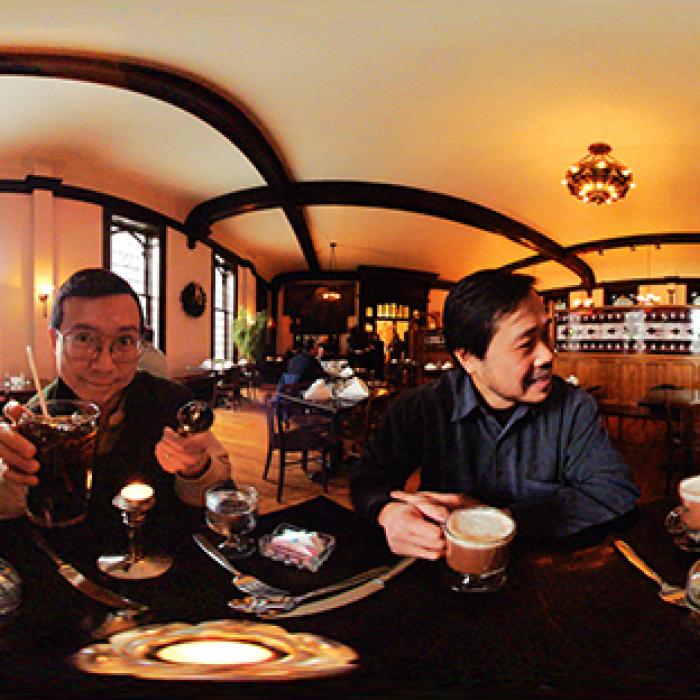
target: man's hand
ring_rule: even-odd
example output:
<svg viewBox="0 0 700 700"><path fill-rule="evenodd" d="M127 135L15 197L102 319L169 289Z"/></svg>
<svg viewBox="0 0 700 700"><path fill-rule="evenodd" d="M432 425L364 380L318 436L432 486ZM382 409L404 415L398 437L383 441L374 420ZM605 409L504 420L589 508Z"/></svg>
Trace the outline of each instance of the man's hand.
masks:
<svg viewBox="0 0 700 700"><path fill-rule="evenodd" d="M3 415L10 423L0 422L0 459L6 465L2 478L7 481L22 486L36 486L38 482L37 474L40 465L34 457L36 453L36 449L34 445L18 433L16 427L16 421L25 409L17 401L8 401L3 409Z"/></svg>
<svg viewBox="0 0 700 700"><path fill-rule="evenodd" d="M208 449L211 442L211 435L209 431L182 436L177 433L167 426L160 441L156 446L155 451L156 457L161 467L167 472L177 474L186 478L195 478L203 474L209 461L209 454Z"/></svg>
<svg viewBox="0 0 700 700"><path fill-rule="evenodd" d="M391 551L401 556L414 556L435 561L443 555L445 546L442 524L452 509L479 504L477 500L464 494L430 492L426 491L411 493L396 490L390 494L394 500L386 505L380 512L377 522L383 527Z"/></svg>

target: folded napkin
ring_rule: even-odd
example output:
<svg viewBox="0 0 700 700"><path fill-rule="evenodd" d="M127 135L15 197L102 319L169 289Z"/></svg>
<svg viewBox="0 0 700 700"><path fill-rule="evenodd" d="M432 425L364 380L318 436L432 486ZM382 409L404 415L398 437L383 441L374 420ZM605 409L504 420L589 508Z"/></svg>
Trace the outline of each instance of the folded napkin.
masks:
<svg viewBox="0 0 700 700"><path fill-rule="evenodd" d="M307 400L314 400L319 401L331 399L332 393L331 388L325 383L323 379L317 379L303 394L303 398Z"/></svg>
<svg viewBox="0 0 700 700"><path fill-rule="evenodd" d="M342 391L339 393L339 397L347 399L364 398L369 397L369 390L366 383L357 377L352 377L346 384Z"/></svg>
<svg viewBox="0 0 700 700"><path fill-rule="evenodd" d="M577 386L579 385L579 381L577 377L573 374L568 377L567 376L566 382L572 385Z"/></svg>
<svg viewBox="0 0 700 700"><path fill-rule="evenodd" d="M438 369L437 365L431 362L429 362L425 364L424 369L428 371L432 371Z"/></svg>
<svg viewBox="0 0 700 700"><path fill-rule="evenodd" d="M343 367L343 368L340 372L340 377L344 379L348 379L354 376L354 371L351 367L347 366L348 367Z"/></svg>
<svg viewBox="0 0 700 700"><path fill-rule="evenodd" d="M447 370L452 369L453 366L451 362L449 361L447 361L443 363L442 368L443 370Z"/></svg>

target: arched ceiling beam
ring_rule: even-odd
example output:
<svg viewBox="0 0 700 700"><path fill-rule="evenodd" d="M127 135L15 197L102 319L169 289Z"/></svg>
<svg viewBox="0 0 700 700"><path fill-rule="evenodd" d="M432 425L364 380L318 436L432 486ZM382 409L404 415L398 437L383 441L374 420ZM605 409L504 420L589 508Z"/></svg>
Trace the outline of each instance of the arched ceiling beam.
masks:
<svg viewBox="0 0 700 700"><path fill-rule="evenodd" d="M0 75L16 75L65 79L106 85L150 96L179 108L202 120L218 131L246 156L281 202L281 206L298 240L310 270L319 270L319 265L303 210L291 203L285 193L290 180L282 163L272 146L252 120L237 106L220 94L194 80L169 70L109 57L98 57L68 53L58 54L52 53L1 50L0 55ZM194 228L189 235L189 243L193 247L196 239L206 237L210 232Z"/></svg>
<svg viewBox="0 0 700 700"><path fill-rule="evenodd" d="M186 220L186 225L201 230L207 229L215 222L238 215L291 204L297 207L319 205L375 207L422 214L452 221L497 234L537 252L544 258L558 262L580 276L582 286L591 287L595 284L594 273L590 267L551 239L532 228L500 213L478 204L452 196L403 185L354 181L328 181L293 182L285 192L287 199L281 201L275 191L268 187L257 187L221 196L200 204L191 211Z"/></svg>
<svg viewBox="0 0 700 700"><path fill-rule="evenodd" d="M667 233L658 233L636 234L632 235L586 242L566 247L564 250L569 254L576 255L607 250L637 246L657 245L668 244L672 245L693 244L700 243L700 232L669 232ZM509 271L548 262L548 258L540 254L515 261L501 268Z"/></svg>

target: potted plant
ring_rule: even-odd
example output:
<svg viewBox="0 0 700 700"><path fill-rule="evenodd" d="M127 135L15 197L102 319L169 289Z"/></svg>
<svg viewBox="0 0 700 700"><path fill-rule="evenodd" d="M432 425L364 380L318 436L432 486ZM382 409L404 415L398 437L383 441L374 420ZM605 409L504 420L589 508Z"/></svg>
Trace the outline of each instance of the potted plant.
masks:
<svg viewBox="0 0 700 700"><path fill-rule="evenodd" d="M247 310L243 307L239 307L238 314L233 323L233 341L239 353L239 358L254 363L262 362L265 346L265 337L267 321L267 313L263 311L257 312L251 321L249 319Z"/></svg>

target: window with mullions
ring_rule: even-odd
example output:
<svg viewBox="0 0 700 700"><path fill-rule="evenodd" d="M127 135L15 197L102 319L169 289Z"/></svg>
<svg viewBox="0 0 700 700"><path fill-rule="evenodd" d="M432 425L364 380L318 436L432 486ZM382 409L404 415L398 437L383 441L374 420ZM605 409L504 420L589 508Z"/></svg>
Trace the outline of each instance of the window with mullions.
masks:
<svg viewBox="0 0 700 700"><path fill-rule="evenodd" d="M162 270L164 232L161 227L136 222L111 214L109 221L109 242L106 248L106 267L128 281L138 296L144 313L145 325L153 329L155 346L163 348L161 309L163 301L161 297L162 282L161 278Z"/></svg>
<svg viewBox="0 0 700 700"><path fill-rule="evenodd" d="M234 352L232 329L235 314L236 294L236 279L235 266L218 255L214 254L213 259L213 301L212 305L213 311L213 358L218 359L233 360Z"/></svg>

